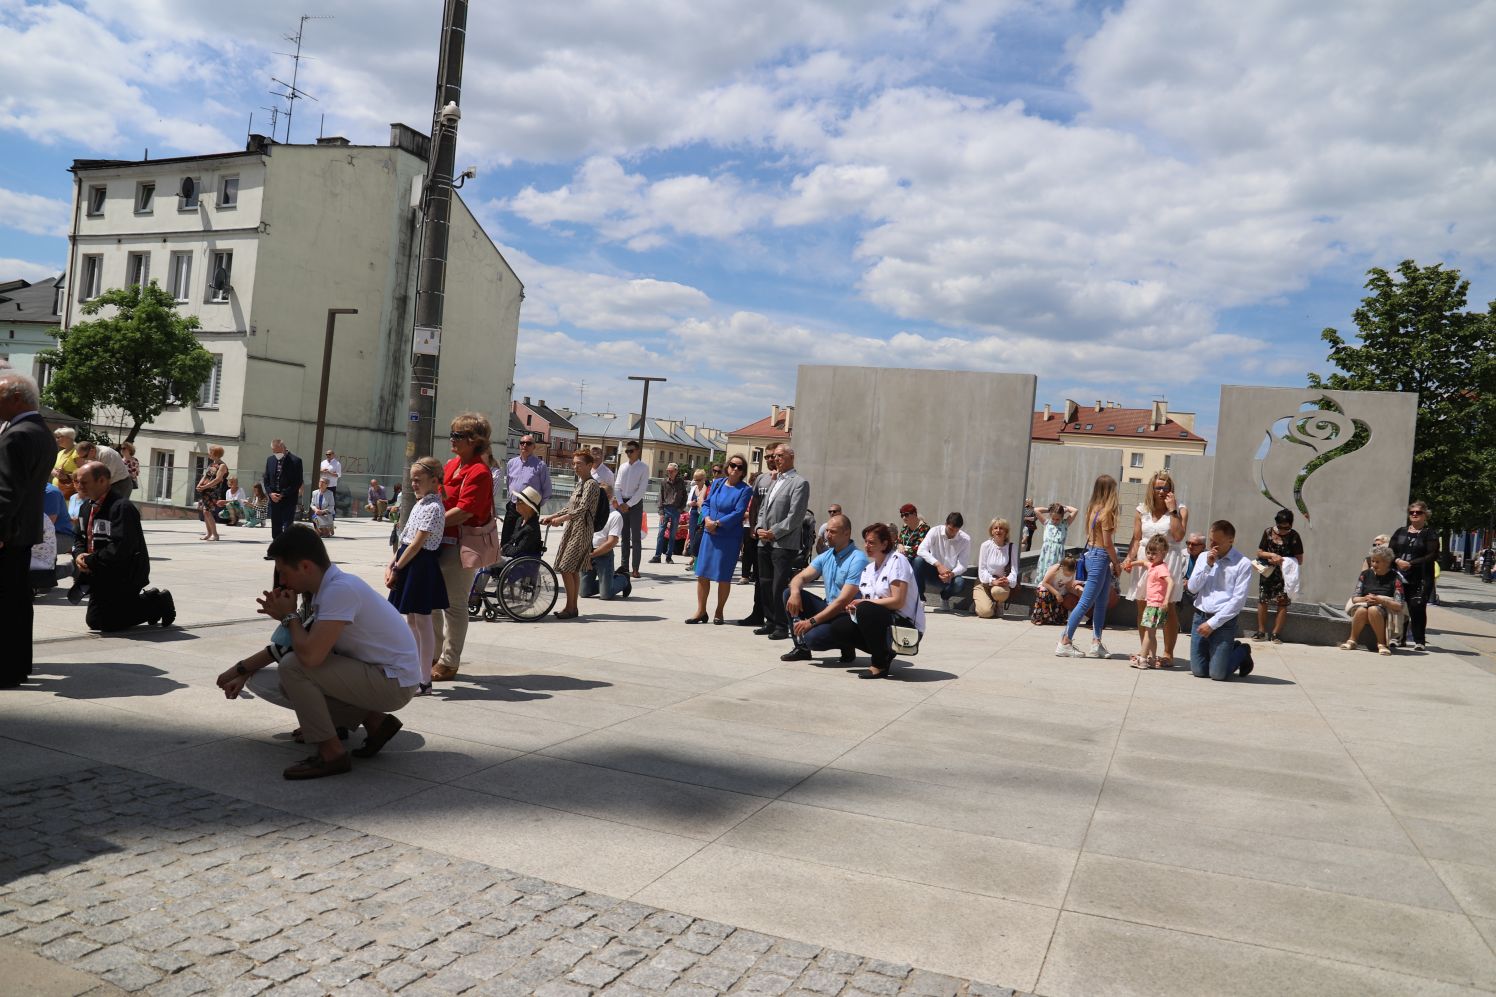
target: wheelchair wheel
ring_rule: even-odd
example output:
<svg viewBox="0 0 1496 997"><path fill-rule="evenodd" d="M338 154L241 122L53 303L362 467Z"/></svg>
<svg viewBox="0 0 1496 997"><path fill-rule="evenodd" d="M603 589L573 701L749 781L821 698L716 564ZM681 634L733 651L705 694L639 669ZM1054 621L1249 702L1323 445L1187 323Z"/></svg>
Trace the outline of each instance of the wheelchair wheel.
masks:
<svg viewBox="0 0 1496 997"><path fill-rule="evenodd" d="M483 614L483 600L481 596L475 593L470 595L468 602L468 611L470 620L478 620Z"/></svg>
<svg viewBox="0 0 1496 997"><path fill-rule="evenodd" d="M545 617L555 604L558 593L557 577L550 565L539 559L525 558L510 562L503 568L498 581L498 596L504 612L515 620L530 621Z"/></svg>

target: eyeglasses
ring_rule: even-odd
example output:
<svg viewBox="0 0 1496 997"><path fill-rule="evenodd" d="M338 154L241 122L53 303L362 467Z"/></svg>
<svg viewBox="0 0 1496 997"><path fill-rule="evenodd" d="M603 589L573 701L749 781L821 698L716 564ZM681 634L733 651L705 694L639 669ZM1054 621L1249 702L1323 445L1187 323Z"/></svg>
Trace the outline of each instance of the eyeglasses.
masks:
<svg viewBox="0 0 1496 997"><path fill-rule="evenodd" d="M1155 485L1153 490L1167 492L1170 488L1166 485Z"/></svg>
<svg viewBox="0 0 1496 997"><path fill-rule="evenodd" d="M471 438L471 434L467 432L456 431L449 433L449 440L463 440Z"/></svg>
<svg viewBox="0 0 1496 997"><path fill-rule="evenodd" d="M534 447L534 441L521 441L518 446L525 447Z"/></svg>
<svg viewBox="0 0 1496 997"><path fill-rule="evenodd" d="M906 518L915 517L919 514L915 512L902 513L902 518Z"/></svg>
<svg viewBox="0 0 1496 997"><path fill-rule="evenodd" d="M1407 511L1409 516L1426 516L1428 511L1420 509L1411 509Z"/></svg>
<svg viewBox="0 0 1496 997"><path fill-rule="evenodd" d="M728 469L746 470L747 465L742 463L731 463L727 465Z"/></svg>

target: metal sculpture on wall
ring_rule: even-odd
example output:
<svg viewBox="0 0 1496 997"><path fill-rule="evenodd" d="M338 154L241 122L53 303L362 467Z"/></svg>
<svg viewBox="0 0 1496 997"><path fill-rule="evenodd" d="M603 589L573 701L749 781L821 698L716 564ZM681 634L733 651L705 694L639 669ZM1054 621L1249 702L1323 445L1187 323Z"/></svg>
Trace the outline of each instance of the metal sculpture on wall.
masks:
<svg viewBox="0 0 1496 997"><path fill-rule="evenodd" d="M1302 411L1276 420L1266 434L1263 454L1258 461L1258 475L1263 495L1276 505L1301 515L1307 528L1314 525L1313 515L1304 498L1304 486L1310 476L1331 461L1361 449L1370 441L1371 429L1365 421L1349 417L1338 404L1327 396L1305 404Z"/></svg>

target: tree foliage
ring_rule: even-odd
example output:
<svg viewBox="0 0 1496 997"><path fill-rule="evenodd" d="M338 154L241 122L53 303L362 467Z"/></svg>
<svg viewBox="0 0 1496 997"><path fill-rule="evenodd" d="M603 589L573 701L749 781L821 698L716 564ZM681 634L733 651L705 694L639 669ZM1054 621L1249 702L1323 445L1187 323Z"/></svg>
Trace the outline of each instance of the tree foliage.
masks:
<svg viewBox="0 0 1496 997"><path fill-rule="evenodd" d="M1320 337L1330 345L1328 360L1339 370L1324 378L1309 374L1310 387L1343 390L1382 390L1416 392L1419 397L1410 497L1428 501L1445 527L1470 528L1491 523L1496 492L1496 351L1496 301L1483 312L1466 311L1469 282L1455 269L1403 260L1394 273L1372 267L1365 286L1371 293L1354 313L1360 345L1349 344L1334 328L1325 328Z"/></svg>
<svg viewBox="0 0 1496 997"><path fill-rule="evenodd" d="M84 313L91 316L110 306L114 313L75 325L57 333L58 346L39 355L53 369L43 397L48 404L81 418L92 420L99 409L114 408L124 414L122 422L130 427L124 440L133 442L142 426L152 420L177 399L193 399L213 370L214 358L192 335L200 323L196 317L176 314L174 298L154 283L110 290L82 305Z"/></svg>

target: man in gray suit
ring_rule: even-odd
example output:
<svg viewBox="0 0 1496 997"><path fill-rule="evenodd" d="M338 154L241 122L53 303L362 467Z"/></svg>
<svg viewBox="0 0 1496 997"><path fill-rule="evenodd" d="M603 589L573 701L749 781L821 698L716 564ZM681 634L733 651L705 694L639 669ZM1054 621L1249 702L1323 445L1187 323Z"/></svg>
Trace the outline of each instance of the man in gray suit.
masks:
<svg viewBox="0 0 1496 997"><path fill-rule="evenodd" d="M801 546L802 531L809 502L810 483L795 468L795 451L789 444L780 444L776 451L778 472L765 497L755 532L758 542L758 570L760 591L764 592L765 626L755 631L775 640L789 639L784 600Z"/></svg>

